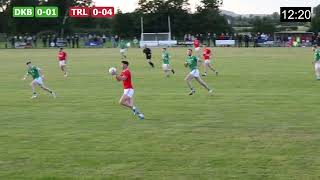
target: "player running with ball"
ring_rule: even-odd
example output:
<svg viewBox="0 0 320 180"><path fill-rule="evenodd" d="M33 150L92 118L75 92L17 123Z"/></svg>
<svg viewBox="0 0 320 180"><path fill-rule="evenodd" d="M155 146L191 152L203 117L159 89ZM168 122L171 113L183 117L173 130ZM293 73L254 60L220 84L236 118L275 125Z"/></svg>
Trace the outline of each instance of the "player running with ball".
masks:
<svg viewBox="0 0 320 180"><path fill-rule="evenodd" d="M215 70L211 65L212 53L210 49L205 46L207 45L203 45L203 55L204 65L204 69L205 73L201 76L207 76L207 72L208 68L214 72L215 72L216 75L218 75L218 71Z"/></svg>
<svg viewBox="0 0 320 180"><path fill-rule="evenodd" d="M134 91L133 86L131 80L131 73L128 67L129 66L129 62L127 61L122 61L122 68L123 70L119 76L116 71L113 71L112 74L116 79L118 81L122 81L123 83L124 92L122 96L119 101L119 104L132 110L134 115L139 115L137 116L141 119L144 119L144 114L140 112L136 106L134 106L133 97Z"/></svg>
<svg viewBox="0 0 320 180"><path fill-rule="evenodd" d="M187 54L187 56L185 64L186 67L189 67L190 71L190 72L186 77L185 79L189 88L191 89L191 93L190 91L189 95L193 95L195 92L195 90L190 82L194 79L196 79L199 83L201 85L208 90L209 94L212 94L213 92L214 91L210 88L208 86L205 82L201 79L199 70L198 69L198 61L199 61L197 57L192 55L192 50L190 49L188 49Z"/></svg>
<svg viewBox="0 0 320 180"><path fill-rule="evenodd" d="M69 76L67 74L66 66L67 60L67 53L63 51L63 48L60 48L58 55L59 65L61 69L61 70L64 74L64 78L65 77Z"/></svg>
<svg viewBox="0 0 320 180"><path fill-rule="evenodd" d="M318 44L319 45L315 46L313 50L314 50L314 59L313 63L315 67L315 71L317 80L320 80L320 45Z"/></svg>
<svg viewBox="0 0 320 180"><path fill-rule="evenodd" d="M35 88L37 85L41 87L44 90L50 93L55 99L56 97L55 93L44 85L43 80L44 76L41 71L40 68L37 67L32 65L30 61L26 63L27 67L27 72L23 79L25 81L29 74L30 75L32 76L33 80L30 84L30 85L32 89L32 94L33 92L31 99L37 98L38 95L37 94L35 90Z"/></svg>
<svg viewBox="0 0 320 180"><path fill-rule="evenodd" d="M174 75L175 73L174 68L173 70L170 66L170 57L169 53L168 53L166 48L162 48L162 62L163 60L162 68L166 76L166 77L170 77L170 70Z"/></svg>

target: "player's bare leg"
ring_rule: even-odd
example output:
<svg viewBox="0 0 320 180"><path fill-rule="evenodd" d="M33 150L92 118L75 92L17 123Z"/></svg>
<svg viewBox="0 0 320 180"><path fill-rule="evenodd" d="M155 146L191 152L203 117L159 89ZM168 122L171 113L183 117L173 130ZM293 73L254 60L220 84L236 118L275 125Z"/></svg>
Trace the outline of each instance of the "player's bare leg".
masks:
<svg viewBox="0 0 320 180"><path fill-rule="evenodd" d="M129 97L125 95L124 95L120 98L119 103L119 104L125 107L132 109L133 107L133 105L127 102L129 101L130 103L130 97Z"/></svg>
<svg viewBox="0 0 320 180"><path fill-rule="evenodd" d="M207 67L211 70L218 76L218 71L211 66L211 64L207 64ZM207 71L206 70L206 72L207 72Z"/></svg>
<svg viewBox="0 0 320 180"><path fill-rule="evenodd" d="M193 76L190 74L188 74L185 79L185 80L187 83L187 84L191 91L190 91L189 95L193 95L195 92L194 88L193 87L191 82L194 77L195 76Z"/></svg>
<svg viewBox="0 0 320 180"><path fill-rule="evenodd" d="M207 76L208 67L211 71L212 71L217 75L218 75L218 71L217 71L211 66L212 65L208 63L204 63L204 67L205 73L201 76Z"/></svg>
<svg viewBox="0 0 320 180"><path fill-rule="evenodd" d="M67 77L67 72L66 67L67 66L63 65L59 67L61 68L61 70L64 74L65 77Z"/></svg>
<svg viewBox="0 0 320 180"><path fill-rule="evenodd" d="M127 58L125 54L125 52L121 52L121 59L124 60Z"/></svg>
<svg viewBox="0 0 320 180"><path fill-rule="evenodd" d="M164 67L163 71L164 71L166 77L170 77L170 72L172 72L172 74L175 74L174 68L173 70L170 65L167 65L167 67Z"/></svg>
<svg viewBox="0 0 320 180"><path fill-rule="evenodd" d="M32 95L31 99L38 97L37 96L37 92L36 94L35 88L37 84L35 81L32 81L30 84L30 85L32 89Z"/></svg>
<svg viewBox="0 0 320 180"><path fill-rule="evenodd" d="M147 59L148 64L153 68L154 68L154 63L150 60L152 59Z"/></svg>
<svg viewBox="0 0 320 180"><path fill-rule="evenodd" d="M56 98L56 94L50 89L46 87L46 86L42 84L38 84L42 89L48 92L53 95L54 98Z"/></svg>
<svg viewBox="0 0 320 180"><path fill-rule="evenodd" d="M199 83L201 85L209 91L209 93L212 93L214 91L210 88L209 87L200 77L195 77L195 78Z"/></svg>
<svg viewBox="0 0 320 180"><path fill-rule="evenodd" d="M206 63L202 64L204 65L204 74L201 76L207 76L207 71L208 67Z"/></svg>
<svg viewBox="0 0 320 180"><path fill-rule="evenodd" d="M169 72L171 71L168 70L164 70L165 76L169 78L170 76Z"/></svg>
<svg viewBox="0 0 320 180"><path fill-rule="evenodd" d="M315 72L317 80L320 80L320 63L318 64L317 62L315 65Z"/></svg>
<svg viewBox="0 0 320 180"><path fill-rule="evenodd" d="M129 97L125 95L124 95L120 98L119 103L119 104L132 110L134 115L138 115L140 119L144 119L144 116L134 104L133 102L134 102L132 97Z"/></svg>
<svg viewBox="0 0 320 180"><path fill-rule="evenodd" d="M170 64L169 67L168 71L171 71L174 75L175 73L175 72L173 68L171 68Z"/></svg>

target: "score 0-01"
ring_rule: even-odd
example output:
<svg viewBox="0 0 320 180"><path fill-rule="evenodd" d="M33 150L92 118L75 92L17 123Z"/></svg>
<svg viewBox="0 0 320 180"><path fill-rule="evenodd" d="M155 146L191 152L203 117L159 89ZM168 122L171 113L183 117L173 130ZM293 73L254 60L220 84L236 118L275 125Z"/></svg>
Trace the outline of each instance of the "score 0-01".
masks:
<svg viewBox="0 0 320 180"><path fill-rule="evenodd" d="M70 7L69 10L69 16L72 17L78 17L80 18L85 17L102 18L109 18L114 16L114 7L78 7Z"/></svg>
<svg viewBox="0 0 320 180"><path fill-rule="evenodd" d="M12 16L18 18L27 18L31 17L44 18L54 18L58 17L59 13L59 11L58 7L52 6L36 6L35 8L31 6L21 6L17 7L13 7Z"/></svg>

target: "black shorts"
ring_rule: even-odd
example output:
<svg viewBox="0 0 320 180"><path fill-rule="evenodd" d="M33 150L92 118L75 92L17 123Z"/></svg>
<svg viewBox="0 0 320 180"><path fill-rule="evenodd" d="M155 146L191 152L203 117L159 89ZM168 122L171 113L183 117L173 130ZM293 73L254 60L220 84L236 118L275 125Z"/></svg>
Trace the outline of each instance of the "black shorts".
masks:
<svg viewBox="0 0 320 180"><path fill-rule="evenodd" d="M152 57L152 55L150 54L146 54L146 59L151 59Z"/></svg>

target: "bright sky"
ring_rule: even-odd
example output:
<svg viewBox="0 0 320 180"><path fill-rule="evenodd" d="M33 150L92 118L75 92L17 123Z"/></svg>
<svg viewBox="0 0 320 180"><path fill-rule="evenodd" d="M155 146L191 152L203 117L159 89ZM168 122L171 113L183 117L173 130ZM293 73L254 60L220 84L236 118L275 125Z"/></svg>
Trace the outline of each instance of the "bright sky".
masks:
<svg viewBox="0 0 320 180"><path fill-rule="evenodd" d="M309 6L314 7L320 4L320 0L224 0L224 5L223 3L222 9L234 12L238 14L270 14L274 12L279 12L281 6ZM96 6L114 6L116 9L119 8L124 12L128 12L132 11L136 8L138 0L93 0L96 2ZM188 0L193 10L197 3L199 5L200 0Z"/></svg>

